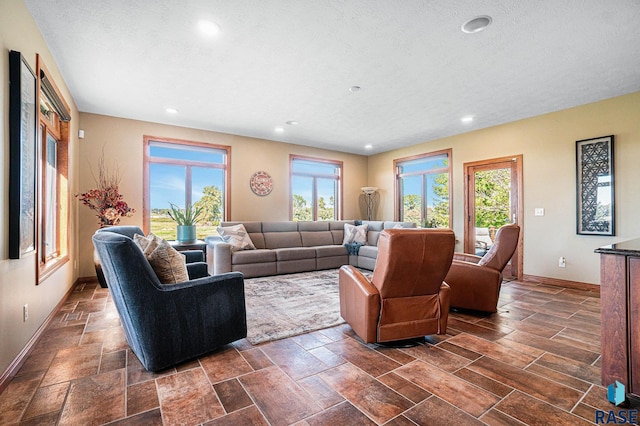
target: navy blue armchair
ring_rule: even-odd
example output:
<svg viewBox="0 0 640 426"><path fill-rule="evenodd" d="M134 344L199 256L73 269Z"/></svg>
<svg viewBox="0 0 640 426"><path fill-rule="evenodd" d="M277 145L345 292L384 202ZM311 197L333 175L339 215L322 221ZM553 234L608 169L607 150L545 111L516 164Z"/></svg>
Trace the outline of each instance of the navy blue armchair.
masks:
<svg viewBox="0 0 640 426"><path fill-rule="evenodd" d="M203 277L180 283L168 285L161 284L139 246L127 235L103 230L92 237L110 291L122 323L127 341L145 368L150 371L159 371L209 352L221 346L246 337L247 332L243 274L236 272Z"/></svg>

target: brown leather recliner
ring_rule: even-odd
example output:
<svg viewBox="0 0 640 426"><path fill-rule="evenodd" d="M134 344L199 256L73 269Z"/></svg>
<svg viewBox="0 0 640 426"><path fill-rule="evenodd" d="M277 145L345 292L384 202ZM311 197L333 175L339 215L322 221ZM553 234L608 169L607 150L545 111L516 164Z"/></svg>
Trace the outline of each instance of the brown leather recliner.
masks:
<svg viewBox="0 0 640 426"><path fill-rule="evenodd" d="M449 305L449 286L443 281L452 261L455 242L454 232L447 229L388 229L381 232L378 243L378 257L371 281L364 276L360 271L349 265L342 266L339 272L339 284L341 316L366 343L379 342L390 342L411 339L433 334L446 334Z"/></svg>
<svg viewBox="0 0 640 426"><path fill-rule="evenodd" d="M513 255L518 245L520 227L514 224L502 226L497 232L494 243L490 250L482 257L464 253L455 253L453 263L444 281L451 287L450 304L451 308L459 308L490 312L496 312L500 289L503 278L502 272Z"/></svg>

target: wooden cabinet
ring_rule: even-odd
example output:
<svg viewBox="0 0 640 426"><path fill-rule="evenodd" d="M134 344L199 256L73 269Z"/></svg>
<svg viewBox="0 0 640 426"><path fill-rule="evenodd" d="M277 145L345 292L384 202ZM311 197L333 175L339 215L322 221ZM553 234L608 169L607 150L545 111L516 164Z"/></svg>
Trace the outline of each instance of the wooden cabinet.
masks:
<svg viewBox="0 0 640 426"><path fill-rule="evenodd" d="M607 386L617 380L625 385L627 394L640 399L640 239L598 248L596 252L601 254L601 351L602 355L601 370L601 377L602 385Z"/></svg>

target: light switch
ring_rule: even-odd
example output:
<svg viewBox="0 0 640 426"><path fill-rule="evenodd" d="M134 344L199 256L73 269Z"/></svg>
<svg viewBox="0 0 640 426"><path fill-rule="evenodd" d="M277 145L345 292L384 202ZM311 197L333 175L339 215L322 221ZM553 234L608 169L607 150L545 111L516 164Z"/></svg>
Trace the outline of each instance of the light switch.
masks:
<svg viewBox="0 0 640 426"><path fill-rule="evenodd" d="M544 208L535 208L534 213L535 216L544 216Z"/></svg>

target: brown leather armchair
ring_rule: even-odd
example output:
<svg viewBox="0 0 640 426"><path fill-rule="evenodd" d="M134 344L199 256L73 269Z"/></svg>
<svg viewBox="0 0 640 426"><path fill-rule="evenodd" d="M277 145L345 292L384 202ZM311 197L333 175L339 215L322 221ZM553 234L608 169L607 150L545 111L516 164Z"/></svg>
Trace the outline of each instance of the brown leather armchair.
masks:
<svg viewBox="0 0 640 426"><path fill-rule="evenodd" d="M432 334L446 334L449 305L449 286L443 281L452 261L455 242L454 232L447 229L388 229L381 232L378 243L378 257L371 281L366 278L360 271L349 265L342 266L339 272L339 284L341 316L366 343L379 342L391 342L416 338Z"/></svg>
<svg viewBox="0 0 640 426"><path fill-rule="evenodd" d="M515 224L502 226L497 232L494 243L490 250L482 257L464 253L455 253L453 262L444 281L450 286L450 307L459 308L490 312L496 312L500 289L503 278L502 272L513 255L518 245L520 227Z"/></svg>

